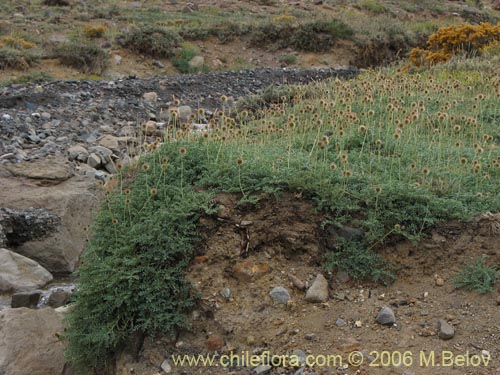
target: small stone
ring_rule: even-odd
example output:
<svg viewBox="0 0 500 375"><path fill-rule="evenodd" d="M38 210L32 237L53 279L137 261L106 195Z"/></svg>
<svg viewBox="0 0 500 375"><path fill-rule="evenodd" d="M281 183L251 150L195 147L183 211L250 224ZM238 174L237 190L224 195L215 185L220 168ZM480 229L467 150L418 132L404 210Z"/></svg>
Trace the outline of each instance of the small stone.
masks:
<svg viewBox="0 0 500 375"><path fill-rule="evenodd" d="M172 372L172 369L167 359L166 359L162 362L161 367L161 369L166 373L168 374Z"/></svg>
<svg viewBox="0 0 500 375"><path fill-rule="evenodd" d="M157 102L158 98L158 94L155 92L147 92L143 94L143 100L147 102Z"/></svg>
<svg viewBox="0 0 500 375"><path fill-rule="evenodd" d="M444 279L440 277L437 277L435 280L435 285L438 286L443 286L445 283Z"/></svg>
<svg viewBox="0 0 500 375"><path fill-rule="evenodd" d="M39 136L35 135L30 135L26 138L32 143L33 143L37 144L41 142L41 140Z"/></svg>
<svg viewBox="0 0 500 375"><path fill-rule="evenodd" d="M224 340L222 337L218 336L212 336L206 340L206 345L208 350L211 351L216 351L222 349L222 348L224 345Z"/></svg>
<svg viewBox="0 0 500 375"><path fill-rule="evenodd" d="M434 336L435 334L435 332L428 327L426 327L422 329L421 334L424 337Z"/></svg>
<svg viewBox="0 0 500 375"><path fill-rule="evenodd" d="M36 308L40 300L41 296L41 291L32 291L30 292L22 292L16 293L12 296L11 307L14 308L19 308L23 307L30 308Z"/></svg>
<svg viewBox="0 0 500 375"><path fill-rule="evenodd" d="M98 168L101 164L101 160L99 156L94 153L93 153L88 156L87 163L90 167L94 168Z"/></svg>
<svg viewBox="0 0 500 375"><path fill-rule="evenodd" d="M220 290L220 295L227 300L230 300L232 293L231 294L231 289L229 288L224 288L221 292Z"/></svg>
<svg viewBox="0 0 500 375"><path fill-rule="evenodd" d="M192 113L192 110L190 106L184 105L178 107L179 119L184 122L185 122L188 120Z"/></svg>
<svg viewBox="0 0 500 375"><path fill-rule="evenodd" d="M347 337L339 340L338 344L336 346L339 350L345 353L349 353L355 351L359 351L361 348L361 342L352 337Z"/></svg>
<svg viewBox="0 0 500 375"><path fill-rule="evenodd" d="M356 320L354 324L355 329L356 328L360 328L362 327L362 323L361 320Z"/></svg>
<svg viewBox="0 0 500 375"><path fill-rule="evenodd" d="M305 283L295 276L289 273L288 278L297 289L301 290L305 290L306 288L306 287Z"/></svg>
<svg viewBox="0 0 500 375"><path fill-rule="evenodd" d="M448 340L454 337L455 333L455 331L453 327L443 319L439 319L438 321L439 337L444 340Z"/></svg>
<svg viewBox="0 0 500 375"><path fill-rule="evenodd" d="M120 65L122 61L122 57L119 55L115 55L114 54L113 59L115 65Z"/></svg>
<svg viewBox="0 0 500 375"><path fill-rule="evenodd" d="M69 156L69 160L77 160L86 163L89 155L88 151L82 146L80 145L76 145L69 148L68 151Z"/></svg>
<svg viewBox="0 0 500 375"><path fill-rule="evenodd" d="M69 301L71 297L71 292L64 290L59 289L54 291L53 291L50 296L47 303L49 307L56 308L66 305Z"/></svg>
<svg viewBox="0 0 500 375"><path fill-rule="evenodd" d="M245 260L237 264L233 268L233 276L240 281L244 281L248 282L261 277L266 274L270 272L270 266L266 263L255 263L249 260Z"/></svg>
<svg viewBox="0 0 500 375"><path fill-rule="evenodd" d="M251 346L255 344L255 337L250 335L251 336L248 336L246 340L247 344L247 345Z"/></svg>
<svg viewBox="0 0 500 375"><path fill-rule="evenodd" d="M197 55L199 56L194 56L188 63L190 68L194 68L196 69L200 68L204 65L205 61L204 57Z"/></svg>
<svg viewBox="0 0 500 375"><path fill-rule="evenodd" d="M316 334L312 333L308 333L310 334L306 334L304 337L306 340L313 341L316 339Z"/></svg>
<svg viewBox="0 0 500 375"><path fill-rule="evenodd" d="M267 374L271 372L272 366L268 365L261 365L257 367L255 367L253 373L256 375L263 375Z"/></svg>
<svg viewBox="0 0 500 375"><path fill-rule="evenodd" d="M305 300L311 303L322 303L328 301L328 283L326 279L322 274L318 274L316 278L309 289L307 290Z"/></svg>
<svg viewBox="0 0 500 375"><path fill-rule="evenodd" d="M341 327L343 327L347 325L347 323L344 319L338 318L336 321L336 326Z"/></svg>
<svg viewBox="0 0 500 375"><path fill-rule="evenodd" d="M117 174L118 172L118 170L114 162L112 160L104 165L105 170L111 174Z"/></svg>
<svg viewBox="0 0 500 375"><path fill-rule="evenodd" d="M285 288L281 286L276 286L278 287L273 288L269 294L272 298L275 303L280 304L287 304L287 303L290 299L291 298L289 292Z"/></svg>
<svg viewBox="0 0 500 375"><path fill-rule="evenodd" d="M391 325L395 323L396 321L395 315L392 309L386 306L381 309L377 315L376 319L377 323L384 325Z"/></svg>
<svg viewBox="0 0 500 375"><path fill-rule="evenodd" d="M114 152L119 152L120 150L120 138L110 135L104 135L103 137L98 140L99 145L104 147Z"/></svg>
<svg viewBox="0 0 500 375"><path fill-rule="evenodd" d="M100 159L102 164L106 164L112 160L113 152L109 149L105 147L101 146L95 146L89 148L89 152L92 153L96 154Z"/></svg>
<svg viewBox="0 0 500 375"><path fill-rule="evenodd" d="M337 280L341 283L346 283L350 281L351 279L349 275L345 272L339 272L337 275Z"/></svg>
<svg viewBox="0 0 500 375"><path fill-rule="evenodd" d="M161 61L157 60L153 61L152 65L161 69L165 68L165 66Z"/></svg>
<svg viewBox="0 0 500 375"><path fill-rule="evenodd" d="M148 136L150 136L154 135L157 129L157 123L154 121L150 120L145 123L144 124L142 128L144 134Z"/></svg>
<svg viewBox="0 0 500 375"><path fill-rule="evenodd" d="M307 357L306 353L299 349L295 349L297 350L294 350L292 355L296 356L298 359L298 361L302 367L304 364L305 366Z"/></svg>

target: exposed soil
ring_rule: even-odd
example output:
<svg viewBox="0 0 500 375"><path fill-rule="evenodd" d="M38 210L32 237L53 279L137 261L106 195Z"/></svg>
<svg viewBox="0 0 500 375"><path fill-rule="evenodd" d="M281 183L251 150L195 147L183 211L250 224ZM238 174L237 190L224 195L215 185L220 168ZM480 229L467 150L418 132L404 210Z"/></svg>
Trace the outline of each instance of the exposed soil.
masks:
<svg viewBox="0 0 500 375"><path fill-rule="evenodd" d="M404 241L385 248L380 253L396 266L397 282L387 287L371 283L358 283L341 274L327 274L319 265L328 243L336 239L321 229L322 216L310 203L299 195L285 194L278 199L262 201L257 209L241 209L236 206L237 196L220 195L216 201L222 209L217 216L204 218L199 229L204 243L187 274L202 297L199 309L191 313L192 329L176 337L146 340L138 363L119 363L118 374L132 374L129 368L134 368L134 373L155 374L164 359L168 359L174 374L256 374L254 367L232 368L174 367L169 357L173 354L215 353L242 352L258 353L267 350L274 354L289 354L298 349L308 354L341 354L346 364L348 353L353 350L363 351L366 357L361 367L318 367L307 369L302 373L336 374L500 374L500 308L496 302L499 290L485 295L454 288L452 277L473 258L484 255L489 264L500 265L500 216L485 213L469 223L449 223L441 226L417 246ZM487 367L459 366L443 367L419 366L421 352L428 356L433 350L436 354L436 363L440 363L442 350L468 356L490 353L491 361ZM330 297L327 303L313 304L305 301L305 291L297 288L288 278L291 274L309 286L319 272L329 279ZM410 351L413 365L409 367L370 367L368 363L381 364L374 352ZM385 306L392 307L396 316L396 325L383 327L374 321L378 311ZM284 286L292 298L286 305L275 304L268 293L276 286ZM450 341L438 338L437 319L444 319L454 327L456 334ZM276 367L264 373L279 374L294 374L297 369ZM223 296L225 288L230 288L231 297ZM442 278L445 285L437 286L436 278Z"/></svg>

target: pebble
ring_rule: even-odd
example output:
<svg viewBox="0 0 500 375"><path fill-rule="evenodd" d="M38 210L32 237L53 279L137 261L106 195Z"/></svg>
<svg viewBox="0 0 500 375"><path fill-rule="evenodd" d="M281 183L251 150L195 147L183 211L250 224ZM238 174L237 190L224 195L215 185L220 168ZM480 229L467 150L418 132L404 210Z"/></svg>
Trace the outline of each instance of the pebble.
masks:
<svg viewBox="0 0 500 375"><path fill-rule="evenodd" d="M448 340L454 337L455 333L455 331L453 327L443 319L439 319L438 321L439 337L444 340Z"/></svg>
<svg viewBox="0 0 500 375"><path fill-rule="evenodd" d="M444 279L440 277L437 277L435 280L435 285L438 286L443 286L445 283Z"/></svg>
<svg viewBox="0 0 500 375"><path fill-rule="evenodd" d="M305 298L306 301L312 303L322 303L328 301L328 282L322 274L318 274L312 284L310 288L307 290Z"/></svg>
<svg viewBox="0 0 500 375"><path fill-rule="evenodd" d="M93 153L88 156L87 163L90 167L94 168L98 168L101 164L101 160L99 156Z"/></svg>
<svg viewBox="0 0 500 375"><path fill-rule="evenodd" d="M273 288L269 294L272 298L275 303L280 304L287 304L291 297L287 289L281 286L276 286L278 287Z"/></svg>
<svg viewBox="0 0 500 375"><path fill-rule="evenodd" d="M165 66L161 61L158 60L153 61L152 65L162 69L166 67Z"/></svg>
<svg viewBox="0 0 500 375"><path fill-rule="evenodd" d="M172 371L172 369L167 359L166 359L162 362L161 367L161 368L165 373L170 374Z"/></svg>
<svg viewBox="0 0 500 375"><path fill-rule="evenodd" d="M232 293L230 288L224 288L224 289L220 291L220 295L224 298L229 301L231 297Z"/></svg>
<svg viewBox="0 0 500 375"><path fill-rule="evenodd" d="M299 349L295 349L292 354L293 355L299 358L298 359L298 360L301 366L305 365L306 363L307 356L306 353Z"/></svg>
<svg viewBox="0 0 500 375"><path fill-rule="evenodd" d="M211 351L216 351L222 349L222 348L224 345L224 340L222 337L218 336L212 336L206 340L206 345L208 350Z"/></svg>
<svg viewBox="0 0 500 375"><path fill-rule="evenodd" d="M343 327L347 325L347 323L344 319L340 318L339 317L336 321L336 326L339 327Z"/></svg>
<svg viewBox="0 0 500 375"><path fill-rule="evenodd" d="M143 94L143 100L147 102L157 102L158 100L158 94L155 92L147 92Z"/></svg>
<svg viewBox="0 0 500 375"><path fill-rule="evenodd" d="M306 284L300 280L300 279L295 276L291 274L289 274L288 277L288 279L292 282L293 286L300 290L305 290L306 288Z"/></svg>
<svg viewBox="0 0 500 375"><path fill-rule="evenodd" d="M40 300L41 296L41 291L32 291L30 292L19 292L12 295L11 306L13 308L19 308L23 307L28 308L36 308Z"/></svg>
<svg viewBox="0 0 500 375"><path fill-rule="evenodd" d="M261 365L254 368L253 373L255 375L264 375L270 373L272 369L272 366L268 365Z"/></svg>
<svg viewBox="0 0 500 375"><path fill-rule="evenodd" d="M376 320L377 323L384 325L393 325L396 321L395 315L392 309L386 306L381 309L377 315Z"/></svg>

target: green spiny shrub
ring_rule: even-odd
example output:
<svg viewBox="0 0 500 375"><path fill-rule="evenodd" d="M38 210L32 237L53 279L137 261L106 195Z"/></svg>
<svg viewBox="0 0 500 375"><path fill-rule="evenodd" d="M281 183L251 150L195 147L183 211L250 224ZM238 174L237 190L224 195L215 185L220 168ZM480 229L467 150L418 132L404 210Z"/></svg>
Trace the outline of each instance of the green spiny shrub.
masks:
<svg viewBox="0 0 500 375"><path fill-rule="evenodd" d="M9 68L19 70L25 70L37 64L40 60L40 56L32 51L28 50L21 50L8 47L0 47L0 70Z"/></svg>
<svg viewBox="0 0 500 375"><path fill-rule="evenodd" d="M301 24L294 32L290 42L293 47L299 50L314 52L322 52L327 51L332 48L338 39L345 39L351 37L353 34L353 30L348 25L341 21L333 19L335 20L323 21L315 21Z"/></svg>
<svg viewBox="0 0 500 375"><path fill-rule="evenodd" d="M58 58L62 64L75 68L84 73L90 73L101 74L105 71L109 64L109 57L106 51L101 48L97 45L92 43L74 42L68 42L55 47L54 52L54 57Z"/></svg>
<svg viewBox="0 0 500 375"><path fill-rule="evenodd" d="M187 73L208 72L209 68L205 65L198 67L191 66L190 62L195 56L199 55L199 50L193 46L185 45L177 52L175 56L172 60L173 65L182 73Z"/></svg>
<svg viewBox="0 0 500 375"><path fill-rule="evenodd" d="M258 46L275 43L278 48L292 47L299 50L315 52L321 52L329 50L335 43L339 39L350 38L354 32L349 26L340 20L333 19L331 20L317 20L299 23L291 22L279 22L275 21L264 23L254 28L251 33L250 42L253 45Z"/></svg>
<svg viewBox="0 0 500 375"><path fill-rule="evenodd" d="M202 173L196 159L203 159L203 149L189 149L190 157L180 154L177 148L170 147L160 157L168 160L168 167L154 156L144 159L134 182L124 190L110 194L92 229L95 232L83 257L79 273L79 287L76 293L76 309L69 315L66 339L68 343L67 358L83 373L101 370L107 366L112 355L125 345L129 337L135 333L167 333L186 325L185 313L193 307L196 297L184 276L185 270L192 257L197 238L197 218L209 200L209 195L195 192L189 182L196 180L198 174Z"/></svg>
<svg viewBox="0 0 500 375"><path fill-rule="evenodd" d="M175 54L182 41L182 37L177 32L161 26L149 25L144 25L140 27L134 27L131 30L120 35L117 40L124 47L136 52L150 56L159 58L164 57L173 57Z"/></svg>

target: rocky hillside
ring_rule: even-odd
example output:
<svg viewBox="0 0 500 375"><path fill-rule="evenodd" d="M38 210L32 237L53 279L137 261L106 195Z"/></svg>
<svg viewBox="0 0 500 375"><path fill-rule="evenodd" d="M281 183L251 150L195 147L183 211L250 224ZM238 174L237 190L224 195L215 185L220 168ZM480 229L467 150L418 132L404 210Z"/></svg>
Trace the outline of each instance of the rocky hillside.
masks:
<svg viewBox="0 0 500 375"><path fill-rule="evenodd" d="M424 44L427 36L440 27L454 24L487 22L496 23L499 19L498 2L489 0L469 1L449 1L329 0L270 0L232 1L206 0L193 2L152 0L144 1L101 1L49 0L25 1L4 0L0 6L0 83L5 84L14 82L43 81L55 79L89 78L96 79L103 77L114 80L133 74L142 77L160 76L191 72L221 71L255 67L330 67L350 65L361 67L382 65L405 55L411 47Z"/></svg>

